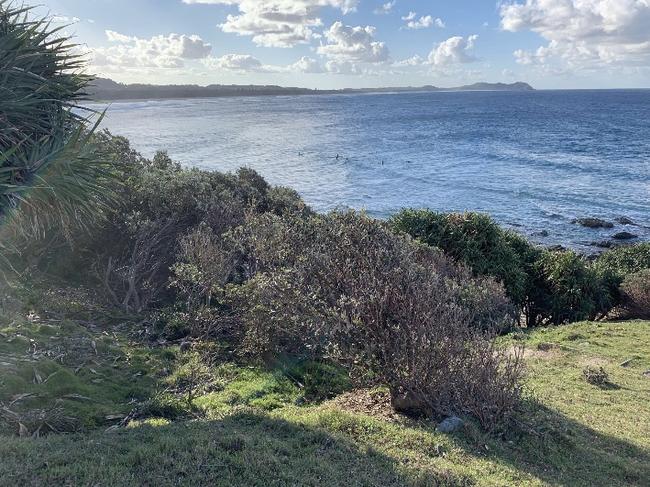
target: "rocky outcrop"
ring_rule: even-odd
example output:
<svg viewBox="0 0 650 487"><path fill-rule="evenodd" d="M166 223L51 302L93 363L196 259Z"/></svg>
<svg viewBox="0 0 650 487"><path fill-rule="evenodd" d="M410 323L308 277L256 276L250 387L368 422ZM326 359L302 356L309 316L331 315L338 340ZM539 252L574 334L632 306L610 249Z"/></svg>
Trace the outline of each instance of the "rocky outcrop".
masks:
<svg viewBox="0 0 650 487"><path fill-rule="evenodd" d="M599 218L587 217L585 218L581 218L573 220L572 223L581 225L581 226L589 228L613 228L613 223L601 219Z"/></svg>
<svg viewBox="0 0 650 487"><path fill-rule="evenodd" d="M629 232L625 231L622 231L612 235L612 239L619 240L629 240L633 239L638 238L638 236Z"/></svg>

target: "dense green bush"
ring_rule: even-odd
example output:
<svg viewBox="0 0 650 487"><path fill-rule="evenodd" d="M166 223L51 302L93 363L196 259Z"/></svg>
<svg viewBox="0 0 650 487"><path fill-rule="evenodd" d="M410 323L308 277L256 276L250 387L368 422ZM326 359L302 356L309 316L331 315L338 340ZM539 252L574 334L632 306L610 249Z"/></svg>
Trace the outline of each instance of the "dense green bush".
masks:
<svg viewBox="0 0 650 487"><path fill-rule="evenodd" d="M600 255L594 264L596 268L602 271L608 271L622 280L626 276L646 269L650 269L650 243L642 243L633 245L616 247L605 252Z"/></svg>
<svg viewBox="0 0 650 487"><path fill-rule="evenodd" d="M259 175L252 170L244 168L233 174L182 168L163 152L158 153L151 159L144 158L131 148L127 140L107 133L95 135L95 142L103 148L103 155L113 161L119 183L115 189L119 196L119 204L88 234L76 236L73 251L69 252L67 269L76 269L78 274L84 274L90 282L101 284L109 301L127 311L142 311L154 305L172 304L175 292L168 287L172 268L183 250L182 243L200 227L217 237L242 224L248 214L270 212L277 214L291 213L310 214L309 210L294 191L283 188L273 188ZM49 262L60 262L62 254L58 253Z"/></svg>
<svg viewBox="0 0 650 487"><path fill-rule="evenodd" d="M502 229L487 215L476 213L439 213L424 209L405 209L390 218L390 223L395 230L406 233L426 244L441 249L457 261L469 266L476 275L490 276L503 283L509 297L518 306L523 307L529 285L526 269L525 252L532 252L531 246L527 241L513 233Z"/></svg>
<svg viewBox="0 0 650 487"><path fill-rule="evenodd" d="M621 304L623 297L619 288L626 276L650 267L650 243L615 248L603 253L593 262L571 251L550 252L534 245L520 235L500 228L489 216L475 213L438 213L428 210L405 209L393 216L389 222L395 230L407 233L422 242L441 249L457 261L468 265L477 276L490 276L503 283L509 297L518 307L528 327L546 324L560 324L578 320L602 318Z"/></svg>
<svg viewBox="0 0 650 487"><path fill-rule="evenodd" d="M614 298L610 295L606 280L590 264L584 257L572 251L543 251L536 263L533 278L534 283L527 306L528 319L531 326L542 324L559 324L589 319L594 319L604 316L615 304Z"/></svg>

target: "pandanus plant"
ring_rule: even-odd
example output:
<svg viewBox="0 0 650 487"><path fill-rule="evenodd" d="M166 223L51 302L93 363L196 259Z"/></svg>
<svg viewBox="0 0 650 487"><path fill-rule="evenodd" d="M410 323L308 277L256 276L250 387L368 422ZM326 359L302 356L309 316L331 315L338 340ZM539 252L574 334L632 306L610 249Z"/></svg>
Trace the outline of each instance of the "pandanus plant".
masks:
<svg viewBox="0 0 650 487"><path fill-rule="evenodd" d="M0 0L0 204L1 246L12 236L20 234L32 237L55 225L68 229L89 224L111 202L111 169L91 140L101 115L84 110L78 105L86 96L86 90L92 78L83 72L86 66L83 53L64 32L65 27L56 27L46 18L38 18L31 7L18 6L6 0Z"/></svg>

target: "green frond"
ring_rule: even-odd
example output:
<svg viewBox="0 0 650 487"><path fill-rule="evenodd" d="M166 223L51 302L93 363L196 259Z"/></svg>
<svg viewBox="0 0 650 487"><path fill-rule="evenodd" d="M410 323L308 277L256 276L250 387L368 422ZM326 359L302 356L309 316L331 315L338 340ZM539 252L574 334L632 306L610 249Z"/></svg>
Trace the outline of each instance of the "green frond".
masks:
<svg viewBox="0 0 650 487"><path fill-rule="evenodd" d="M93 145L91 136L97 126L90 121L91 116L101 120L101 116L83 109L79 104L84 100L86 87L92 78L84 73L85 60L73 41L63 34L62 27L53 27L47 19L34 18L30 7L18 6L6 0L0 0L0 217L3 228L3 241L6 234L36 234L55 224L85 226L110 204L112 193L111 168Z"/></svg>

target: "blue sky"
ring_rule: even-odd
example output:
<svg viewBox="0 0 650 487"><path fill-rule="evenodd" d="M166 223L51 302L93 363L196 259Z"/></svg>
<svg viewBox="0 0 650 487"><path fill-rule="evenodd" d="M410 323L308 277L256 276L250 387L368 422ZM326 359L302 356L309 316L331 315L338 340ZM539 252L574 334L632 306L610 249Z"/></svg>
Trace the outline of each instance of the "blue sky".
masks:
<svg viewBox="0 0 650 487"><path fill-rule="evenodd" d="M502 1L456 0L452 1L398 0L41 0L40 12L48 12L85 46L94 72L123 82L174 83L198 83L275 84L321 88L421 85L451 86L479 81L526 81L539 88L587 88L650 87L650 0L514 0Z"/></svg>

